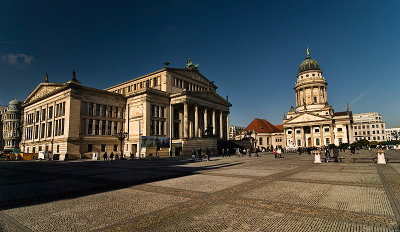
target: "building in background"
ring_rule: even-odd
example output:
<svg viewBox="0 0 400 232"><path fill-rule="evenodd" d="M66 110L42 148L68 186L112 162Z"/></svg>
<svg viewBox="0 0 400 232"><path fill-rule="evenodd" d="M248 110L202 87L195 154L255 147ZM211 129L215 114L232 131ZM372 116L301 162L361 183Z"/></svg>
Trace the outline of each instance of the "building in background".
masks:
<svg viewBox="0 0 400 232"><path fill-rule="evenodd" d="M2 119L2 115L7 111L7 106L0 106L0 151L3 150L4 146L3 131L3 123L1 119Z"/></svg>
<svg viewBox="0 0 400 232"><path fill-rule="evenodd" d="M91 157L93 152L99 152L101 156L104 152L121 154L117 134L121 132L127 133L122 152L125 156L154 153L157 151L142 146L141 136L152 136L161 140L166 137L170 138L172 155L189 154L192 148L208 148L216 152L217 139L229 139L229 113L230 103L216 93L217 86L201 74L196 66L188 59L184 68L165 68L111 87L103 90L82 86L75 76L74 72L71 80L65 83L49 83L47 73L44 81L31 93L23 103L25 124L23 129L24 135L21 143L25 152L35 152L47 150L59 155L60 159L64 159L67 153L70 158ZM159 152L166 155L170 154L167 148Z"/></svg>
<svg viewBox="0 0 400 232"><path fill-rule="evenodd" d="M244 128L245 127L235 126L230 126L229 129L229 139L232 140L236 140L240 139L240 135Z"/></svg>
<svg viewBox="0 0 400 232"><path fill-rule="evenodd" d="M382 120L382 116L376 112L369 112L371 113L366 113L354 114L353 117L354 122L353 126L353 130L354 134L353 135L356 141L362 140L364 139L370 141L382 142L387 140L386 135L386 123Z"/></svg>
<svg viewBox="0 0 400 232"><path fill-rule="evenodd" d="M282 125L273 125L266 120L262 119L255 118L246 128L244 128L241 134L242 138L247 137L252 138L255 147L261 150L264 148L268 149L273 148L280 147L284 147L284 138L283 129Z"/></svg>
<svg viewBox="0 0 400 232"><path fill-rule="evenodd" d="M2 133L4 144L3 151L19 151L19 144L21 140L21 135L22 135L21 131L22 125L21 118L22 110L21 106L21 102L15 99L9 102L7 109L2 115Z"/></svg>
<svg viewBox="0 0 400 232"><path fill-rule="evenodd" d="M391 141L400 140L400 127L393 127L395 128L390 128L385 130L386 134L386 139L387 141Z"/></svg>
<svg viewBox="0 0 400 232"><path fill-rule="evenodd" d="M335 112L332 107L328 104L327 93L327 82L323 75L318 62L310 57L307 48L307 56L304 61L300 64L297 76L297 81L294 87L296 99L296 109L292 106L287 115L284 115L283 123L284 137L284 146L290 149L301 147L319 147L331 144L339 145L343 143L350 143L354 142L352 128L352 113L347 105L347 111L339 112Z"/></svg>

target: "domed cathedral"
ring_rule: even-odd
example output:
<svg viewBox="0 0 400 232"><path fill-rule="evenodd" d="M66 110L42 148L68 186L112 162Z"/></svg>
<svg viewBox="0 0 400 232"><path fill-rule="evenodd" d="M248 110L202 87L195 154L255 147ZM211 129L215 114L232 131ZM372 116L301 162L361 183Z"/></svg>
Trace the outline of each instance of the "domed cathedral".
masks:
<svg viewBox="0 0 400 232"><path fill-rule="evenodd" d="M2 116L3 131L2 131L4 142L4 150L16 151L15 150L15 149L19 149L19 143L21 139L21 102L15 99L9 102L7 110Z"/></svg>
<svg viewBox="0 0 400 232"><path fill-rule="evenodd" d="M309 56L309 50L307 47L307 56L301 63L298 70L297 79L294 87L296 100L296 108L291 107L287 115L284 115L283 124L286 146L287 148L310 147L320 147L332 144L339 145L343 143L349 143L353 142L352 131L352 113L347 105L347 111L341 112L335 112L332 107L328 104L327 89L328 84L324 76L321 68L318 62Z"/></svg>

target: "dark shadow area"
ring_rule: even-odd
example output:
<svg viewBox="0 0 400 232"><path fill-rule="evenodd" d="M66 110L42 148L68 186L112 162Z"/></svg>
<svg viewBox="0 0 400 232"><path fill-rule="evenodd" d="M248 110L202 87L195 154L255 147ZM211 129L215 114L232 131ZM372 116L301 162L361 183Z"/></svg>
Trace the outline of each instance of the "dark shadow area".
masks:
<svg viewBox="0 0 400 232"><path fill-rule="evenodd" d="M127 188L137 185L197 174L201 171L212 170L227 167L235 166L244 163L239 161L232 162L213 163L222 158L214 156L211 161L202 161L205 165L200 167L184 166L191 162L190 158L162 158L155 160L124 160L108 162L98 161L81 161L53 162L49 161L41 162L37 161L27 162L0 162L0 210L3 210L33 205L68 199L72 199L89 195Z"/></svg>

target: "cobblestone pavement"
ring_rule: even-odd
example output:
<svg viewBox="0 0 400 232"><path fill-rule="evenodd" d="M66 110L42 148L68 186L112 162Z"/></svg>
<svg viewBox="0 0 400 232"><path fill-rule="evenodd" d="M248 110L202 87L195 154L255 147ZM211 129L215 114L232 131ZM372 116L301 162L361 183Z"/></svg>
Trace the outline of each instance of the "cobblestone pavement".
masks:
<svg viewBox="0 0 400 232"><path fill-rule="evenodd" d="M385 165L378 165L370 162L360 163L351 163L351 157L374 157L374 151L363 151L359 154L352 156L347 152L339 154L345 158L343 163L331 163L314 164L312 155L285 154L283 159L274 159L272 153L262 153L260 157L213 157L212 161L191 163L189 157L169 158L149 161L143 160L111 162L93 161L49 162L0 162L0 231L399 231L400 211L400 163L389 163ZM388 151L386 155L390 158L400 158L400 151Z"/></svg>

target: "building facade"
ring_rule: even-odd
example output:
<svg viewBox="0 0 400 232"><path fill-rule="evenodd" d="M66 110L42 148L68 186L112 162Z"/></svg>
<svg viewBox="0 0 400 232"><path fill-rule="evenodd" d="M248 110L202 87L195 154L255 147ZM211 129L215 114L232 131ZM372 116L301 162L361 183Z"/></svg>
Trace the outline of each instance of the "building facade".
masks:
<svg viewBox="0 0 400 232"><path fill-rule="evenodd" d="M125 156L136 155L145 155L156 151L141 146L143 136L168 137L171 143L172 155L189 154L192 148L207 147L216 151L217 139L229 139L229 113L230 103L216 93L217 86L201 74L189 58L184 69L166 67L157 71L122 83L103 90L82 86L76 79L74 71L71 80L65 83L49 83L47 73L44 81L32 92L24 102L24 135L22 143L25 152L36 152L42 150L48 150L60 155L60 159L64 158L66 153L70 158L90 157L93 152L108 153L114 152L121 153L116 135L120 132L127 132L122 152ZM170 151L164 149L159 153L168 155Z"/></svg>
<svg viewBox="0 0 400 232"><path fill-rule="evenodd" d="M229 139L231 140L240 139L240 135L244 128L245 127L235 126L230 126L229 131Z"/></svg>
<svg viewBox="0 0 400 232"><path fill-rule="evenodd" d="M296 107L291 107L287 115L284 115L283 123L284 137L284 146L288 148L307 147L319 147L331 144L339 145L343 143L353 143L352 113L347 105L347 110L342 112L335 112L332 107L328 103L327 86L328 84L317 61L311 58L307 49L307 56L304 61L300 64L297 76L297 81L294 86L296 102Z"/></svg>
<svg viewBox="0 0 400 232"><path fill-rule="evenodd" d="M285 148L283 128L282 125L273 125L265 119L261 119L255 118L247 127L242 130L241 136L243 137L247 136L252 138L254 142L254 146L260 150L264 149L273 149L278 147Z"/></svg>
<svg viewBox="0 0 400 232"><path fill-rule="evenodd" d="M392 141L399 140L400 138L400 127L395 127L393 128L385 129L386 135L386 140L388 141Z"/></svg>
<svg viewBox="0 0 400 232"><path fill-rule="evenodd" d="M379 113L375 112L368 113L353 114L354 126L353 124L354 137L356 141L362 140L364 139L370 141L382 142L387 140L386 130L386 122L382 121L382 117Z"/></svg>
<svg viewBox="0 0 400 232"><path fill-rule="evenodd" d="M3 128L2 115L7 111L7 107L5 106L0 106L0 151L4 149L4 145L3 132Z"/></svg>
<svg viewBox="0 0 400 232"><path fill-rule="evenodd" d="M10 101L6 111L2 115L2 134L4 142L4 146L3 149L6 150L11 150L11 151L19 149L19 144L21 140L21 135L22 135L21 131L22 127L21 123L21 102L15 99L15 100Z"/></svg>

